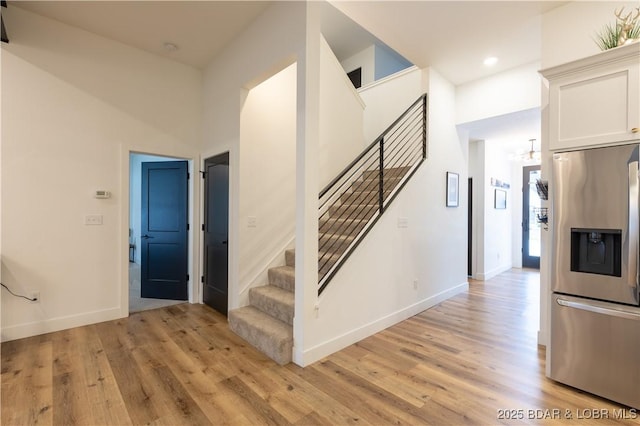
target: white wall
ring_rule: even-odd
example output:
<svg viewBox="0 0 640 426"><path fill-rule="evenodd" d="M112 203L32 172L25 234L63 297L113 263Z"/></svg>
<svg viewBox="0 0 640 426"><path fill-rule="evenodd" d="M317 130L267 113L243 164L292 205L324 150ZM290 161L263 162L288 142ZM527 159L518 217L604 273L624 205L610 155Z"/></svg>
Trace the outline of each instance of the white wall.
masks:
<svg viewBox="0 0 640 426"><path fill-rule="evenodd" d="M456 117L457 123L464 123L539 107L540 103L540 86L541 78L538 72L540 64L536 62L502 72L486 78L466 83L456 87Z"/></svg>
<svg viewBox="0 0 640 426"><path fill-rule="evenodd" d="M512 195L513 186L509 189L495 187L491 185L491 178L513 185L511 169L511 164L507 154L488 139L485 143L485 163L484 168L485 176L478 189L484 191L484 261L477 273L477 278L481 280L487 280L512 267L512 229L511 225L512 219L512 212L515 207ZM495 209L495 189L501 189L506 191L507 209Z"/></svg>
<svg viewBox="0 0 640 426"><path fill-rule="evenodd" d="M407 70L388 77L366 87L361 88L359 92L366 105L364 116L364 130L365 146L369 145L385 130L420 96L424 93L423 71L414 66Z"/></svg>
<svg viewBox="0 0 640 426"><path fill-rule="evenodd" d="M361 68L361 86L363 87L372 83L375 81L375 45L372 45L348 58L341 61L341 64L346 73L348 73L358 68Z"/></svg>
<svg viewBox="0 0 640 426"><path fill-rule="evenodd" d="M542 44L541 67L548 68L595 54L601 51L593 40L598 32L607 24L615 25L616 21L614 11L624 7L627 14L639 6L638 1L604 1L573 1L545 13L542 20Z"/></svg>
<svg viewBox="0 0 640 426"><path fill-rule="evenodd" d="M472 277L479 280L487 280L513 267L513 214L522 204L514 193L518 191L518 182L514 180L511 163L508 156L500 147L488 140L479 140L469 142L469 174L473 179L473 215L472 219L473 241ZM507 209L495 209L495 189L501 189L507 192ZM510 189L496 187L491 185L491 178L510 183Z"/></svg>
<svg viewBox="0 0 640 426"><path fill-rule="evenodd" d="M296 95L297 65L293 64L249 91L242 107L240 123L240 164L239 207L240 283L243 300L247 297L246 289L253 284L267 285L266 267L274 261L284 264L283 249L290 245L295 232L295 209ZM250 222L250 218L255 221L255 227Z"/></svg>
<svg viewBox="0 0 640 426"><path fill-rule="evenodd" d="M11 43L2 47L2 264L2 280L17 292L41 291L40 303L31 303L5 295L2 299L2 341L120 317L128 314L128 273L129 151L137 151L191 158L198 156L201 124L201 72L191 68L94 35L14 7L2 11L11 23ZM103 226L84 226L84 216L97 213L103 216ZM96 188L112 191L112 198L100 201L92 196Z"/></svg>
<svg viewBox="0 0 640 426"><path fill-rule="evenodd" d="M241 258L246 258L244 252L252 249L240 241L246 226L246 212L241 217L241 182L244 164L241 155L241 111L248 95L249 90L295 62L297 63L296 104L296 144L300 139L299 132L305 129L299 123L301 114L299 97L304 95L306 82L298 76L305 72L306 26L307 5L302 2L286 2L272 4L242 33L228 45L207 67L204 74L204 134L203 159L228 150L230 157L229 273L229 310L238 307L245 301L241 297ZM302 172L295 164L296 173ZM295 174L290 178L296 183Z"/></svg>
<svg viewBox="0 0 640 426"><path fill-rule="evenodd" d="M305 306L305 316L310 317L308 339L304 341L303 356L305 365L343 347L417 313L454 294L467 288L466 271L466 242L467 234L466 185L460 184L460 206L456 208L445 208L445 177L447 171L459 172L461 184L467 180L467 144L459 140L455 126L455 88L433 70L424 70L428 77L428 91L430 95L429 157L331 282L318 301L317 318L312 306ZM397 228L398 218L407 218L408 228ZM367 295L367 303L359 303L363 294Z"/></svg>
<svg viewBox="0 0 640 426"><path fill-rule="evenodd" d="M356 91L325 39L322 36L320 48L320 84L321 88L320 97L319 159L319 191L341 172L362 150L364 145L363 125L364 103Z"/></svg>

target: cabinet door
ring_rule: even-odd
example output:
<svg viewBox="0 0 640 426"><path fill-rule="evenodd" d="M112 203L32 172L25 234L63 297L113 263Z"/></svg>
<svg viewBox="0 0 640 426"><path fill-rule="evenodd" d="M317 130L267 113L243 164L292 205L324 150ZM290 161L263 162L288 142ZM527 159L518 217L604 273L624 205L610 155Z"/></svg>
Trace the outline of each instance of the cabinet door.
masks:
<svg viewBox="0 0 640 426"><path fill-rule="evenodd" d="M610 145L626 141L639 140L640 114L640 64L620 65L611 64L604 69L585 71L551 82L549 103L550 121L550 150L561 150Z"/></svg>

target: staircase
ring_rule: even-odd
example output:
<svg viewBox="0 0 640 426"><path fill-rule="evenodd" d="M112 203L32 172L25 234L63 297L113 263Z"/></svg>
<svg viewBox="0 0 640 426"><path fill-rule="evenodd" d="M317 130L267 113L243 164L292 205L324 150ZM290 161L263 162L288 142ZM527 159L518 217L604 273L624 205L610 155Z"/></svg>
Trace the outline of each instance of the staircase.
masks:
<svg viewBox="0 0 640 426"><path fill-rule="evenodd" d="M229 311L228 318L230 329L262 352L281 365L291 362L293 343L294 294L295 275L294 271L295 259L294 250L286 250L285 255L285 265L268 269L269 285L251 288L249 292L250 305Z"/></svg>
<svg viewBox="0 0 640 426"><path fill-rule="evenodd" d="M249 290L249 306L229 311L228 318L230 328L238 335L282 366L291 362L293 342L294 293L295 285L295 250L286 250L285 255L285 265L268 269L269 285L256 287ZM329 208L330 214L320 221L319 258L326 262L319 264L319 274L324 275L341 257L353 242L356 235L362 231L375 213L370 204L377 202L378 192L365 189L378 180L378 171L374 173L365 172L362 177L354 182L350 190L344 194ZM409 170L408 167L384 171L390 176L388 192L392 192Z"/></svg>
<svg viewBox="0 0 640 426"><path fill-rule="evenodd" d="M423 95L410 107L377 139L320 193L318 257L319 294L323 291L333 276L373 226L404 185L426 158L426 95ZM229 311L228 316L229 326L234 332L282 366L292 361L295 276L295 250L286 250L285 255L285 265L268 269L268 285L252 288L249 292L249 306Z"/></svg>

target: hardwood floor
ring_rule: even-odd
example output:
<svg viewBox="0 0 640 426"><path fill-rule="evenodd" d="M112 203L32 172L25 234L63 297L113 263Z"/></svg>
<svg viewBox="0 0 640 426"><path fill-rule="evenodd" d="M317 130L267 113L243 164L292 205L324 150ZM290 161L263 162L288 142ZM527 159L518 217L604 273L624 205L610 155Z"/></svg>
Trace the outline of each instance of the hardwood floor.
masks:
<svg viewBox="0 0 640 426"><path fill-rule="evenodd" d="M537 348L538 300L537 272L513 270L486 282L470 282L470 290L303 369L291 364L282 368L244 343L228 329L226 318L205 306L184 304L133 314L128 318L1 344L1 420L3 425L26 424L62 425L193 424L309 424L373 424L538 424L542 423L617 424L640 424L633 411L544 378L544 349Z"/></svg>

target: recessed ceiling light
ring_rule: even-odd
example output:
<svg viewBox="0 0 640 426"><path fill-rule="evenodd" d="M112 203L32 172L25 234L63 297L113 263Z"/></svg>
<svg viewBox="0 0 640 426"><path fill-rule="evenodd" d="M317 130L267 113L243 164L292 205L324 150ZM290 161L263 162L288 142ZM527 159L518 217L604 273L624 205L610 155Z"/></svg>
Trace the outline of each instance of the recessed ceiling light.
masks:
<svg viewBox="0 0 640 426"><path fill-rule="evenodd" d="M498 58L496 57L486 57L488 58L484 59L483 64L486 66L491 66L495 65L498 61Z"/></svg>
<svg viewBox="0 0 640 426"><path fill-rule="evenodd" d="M169 42L165 42L163 45L164 50L171 52L176 51L179 49L177 45L173 43Z"/></svg>

